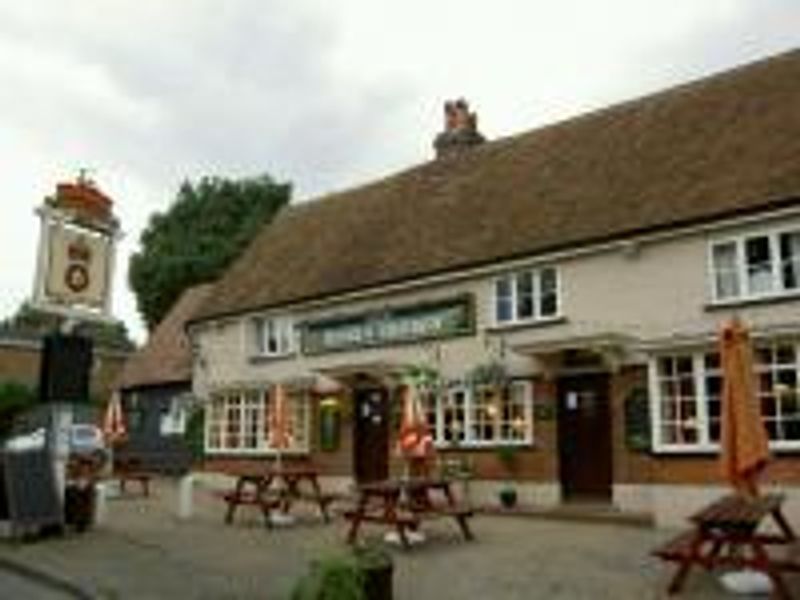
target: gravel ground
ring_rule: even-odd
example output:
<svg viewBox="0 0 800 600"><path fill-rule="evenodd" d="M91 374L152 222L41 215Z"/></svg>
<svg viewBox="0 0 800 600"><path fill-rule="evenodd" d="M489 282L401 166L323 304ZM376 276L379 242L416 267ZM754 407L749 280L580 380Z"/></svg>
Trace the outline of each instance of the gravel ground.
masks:
<svg viewBox="0 0 800 600"><path fill-rule="evenodd" d="M108 523L85 534L20 545L0 544L0 558L11 559L65 577L103 598L285 599L311 559L345 550L346 525L341 518L326 526L315 515L301 513L295 527L266 530L257 511L243 509L232 526L222 524L223 503L204 488L195 488L195 516L184 522L175 518L176 488L170 481L158 481L150 498L132 496L109 500ZM448 519L424 524L430 540L410 551L395 550L395 600L574 599L666 599L664 591L671 569L658 563L647 553L672 532L629 526L547 520L536 518L479 515L472 521L476 542L463 541L454 523ZM688 600L726 598L714 576L694 570L681 597ZM381 527L367 525L367 537L381 538ZM787 578L800 598L800 577Z"/></svg>

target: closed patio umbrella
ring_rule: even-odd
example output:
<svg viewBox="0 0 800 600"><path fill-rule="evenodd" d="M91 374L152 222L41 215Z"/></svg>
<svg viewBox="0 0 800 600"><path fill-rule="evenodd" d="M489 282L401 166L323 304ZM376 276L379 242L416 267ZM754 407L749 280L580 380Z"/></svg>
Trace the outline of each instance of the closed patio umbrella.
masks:
<svg viewBox="0 0 800 600"><path fill-rule="evenodd" d="M745 495L754 496L758 495L758 477L766 466L769 459L768 438L763 424L759 399L756 393L753 353L747 328L738 318L733 318L722 326L720 337L721 364L723 377L721 443L721 466L724 478L738 491Z"/></svg>
<svg viewBox="0 0 800 600"><path fill-rule="evenodd" d="M274 384L273 389L272 398L269 404L268 421L268 442L270 447L276 450L276 463L280 468L282 451L290 447L292 439L290 427L290 421L288 401L283 384Z"/></svg>
<svg viewBox="0 0 800 600"><path fill-rule="evenodd" d="M291 446L292 440L288 400L284 386L276 383L273 387L271 402L270 400L267 422L268 426L268 442L270 447L276 450L276 458L275 463L277 471L282 468L282 452ZM294 517L285 512L272 512L269 517L274 524L287 525L294 523Z"/></svg>
<svg viewBox="0 0 800 600"><path fill-rule="evenodd" d="M427 419L423 413L418 394L414 385L409 384L403 387L403 397L402 416L398 440L398 448L402 456L411 463L424 467L425 463L433 456L435 449L432 436L428 426Z"/></svg>
<svg viewBox="0 0 800 600"><path fill-rule="evenodd" d="M127 434L119 393L114 391L106 406L103 417L102 426L102 431L107 443L111 446L124 440Z"/></svg>

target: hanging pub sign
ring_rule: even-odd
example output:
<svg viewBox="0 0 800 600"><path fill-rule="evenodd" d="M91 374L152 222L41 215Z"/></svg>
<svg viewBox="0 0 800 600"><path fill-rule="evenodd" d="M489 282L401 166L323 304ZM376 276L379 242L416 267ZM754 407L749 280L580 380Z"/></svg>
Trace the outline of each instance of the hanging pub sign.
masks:
<svg viewBox="0 0 800 600"><path fill-rule="evenodd" d="M112 214L112 201L82 174L75 183L59 183L55 195L47 198L37 211L41 220L38 263L34 285L33 304L39 308L56 312L79 313L85 317L108 318L110 311L111 280L113 276L115 246L120 236L119 223Z"/></svg>
<svg viewBox="0 0 800 600"><path fill-rule="evenodd" d="M453 298L409 306L395 307L380 311L367 312L338 318L306 322L301 327L303 352L307 354L317 354L334 351L347 350L471 334L474 330L474 314L473 303L470 296L464 295Z"/></svg>

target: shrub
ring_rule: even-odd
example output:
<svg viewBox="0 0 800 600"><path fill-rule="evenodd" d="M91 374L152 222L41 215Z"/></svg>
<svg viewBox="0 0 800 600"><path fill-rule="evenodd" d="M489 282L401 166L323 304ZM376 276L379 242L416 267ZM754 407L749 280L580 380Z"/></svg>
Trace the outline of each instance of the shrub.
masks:
<svg viewBox="0 0 800 600"><path fill-rule="evenodd" d="M36 404L37 396L35 390L24 384L14 381L4 381L0 383L0 436L5 436L9 434L11 430L15 419L20 413Z"/></svg>

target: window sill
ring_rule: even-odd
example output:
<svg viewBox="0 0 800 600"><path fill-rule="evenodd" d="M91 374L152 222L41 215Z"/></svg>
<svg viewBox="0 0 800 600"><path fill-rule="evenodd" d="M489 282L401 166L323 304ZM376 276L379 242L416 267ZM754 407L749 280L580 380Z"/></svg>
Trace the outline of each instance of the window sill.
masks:
<svg viewBox="0 0 800 600"><path fill-rule="evenodd" d="M741 307L778 304L800 300L800 291L786 292L767 296L721 300L713 300L707 303L704 308L709 312Z"/></svg>
<svg viewBox="0 0 800 600"><path fill-rule="evenodd" d="M506 323L495 323L485 329L489 333L500 333L508 331L514 331L526 329L542 328L557 325L564 324L568 322L567 318L563 316L549 318L536 320L517 321Z"/></svg>
<svg viewBox="0 0 800 600"><path fill-rule="evenodd" d="M209 457L217 458L234 457L239 458L274 457L278 455L277 451L270 449L205 449L204 454ZM281 457L289 457L306 456L310 454L309 449L288 449L280 452Z"/></svg>
<svg viewBox="0 0 800 600"><path fill-rule="evenodd" d="M717 458L719 454L719 448L660 448L656 449L652 449L648 452L653 456L659 458ZM770 447L770 452L773 457L784 456L793 456L800 455L800 444L795 447Z"/></svg>
<svg viewBox="0 0 800 600"><path fill-rule="evenodd" d="M535 442L531 441L518 442L516 441L512 442L473 443L463 443L459 444L441 443L435 444L436 450L443 453L450 452L496 452L499 448L512 447L521 450L535 450L539 449L539 445Z"/></svg>
<svg viewBox="0 0 800 600"><path fill-rule="evenodd" d="M293 359L297 357L297 352L289 352L291 353L279 354L253 354L248 357L248 361L252 364L278 362Z"/></svg>

